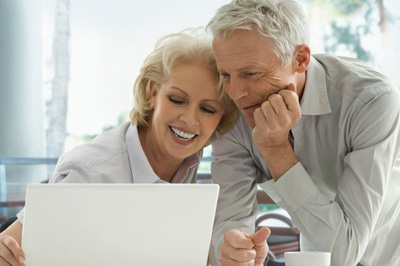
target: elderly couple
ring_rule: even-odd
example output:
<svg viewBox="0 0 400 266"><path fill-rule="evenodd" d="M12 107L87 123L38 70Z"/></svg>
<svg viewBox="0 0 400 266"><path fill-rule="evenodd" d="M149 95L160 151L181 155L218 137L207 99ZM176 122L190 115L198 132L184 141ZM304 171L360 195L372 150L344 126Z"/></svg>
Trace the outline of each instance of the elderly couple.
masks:
<svg viewBox="0 0 400 266"><path fill-rule="evenodd" d="M324 55L311 55L308 22L300 4L293 0L234 0L219 9L206 28L213 34L213 40L189 31L168 35L160 40L151 54L146 58L134 86L135 103L130 116L131 122L120 126L61 156L50 182L189 183L194 182L203 147L212 142L213 155L216 161L212 163L212 178L221 188L209 257L211 265L263 265L267 255L269 230L265 228L254 233L254 224L257 213L256 191L258 184L280 206L288 212L301 233L301 249L332 252L331 266L369 265L400 265L400 114L400 91L383 75L365 63L353 59ZM0 265L24 265L24 254L20 247L24 212L20 211L17 220L0 235ZM139 173L146 173L146 180L140 179Z"/></svg>

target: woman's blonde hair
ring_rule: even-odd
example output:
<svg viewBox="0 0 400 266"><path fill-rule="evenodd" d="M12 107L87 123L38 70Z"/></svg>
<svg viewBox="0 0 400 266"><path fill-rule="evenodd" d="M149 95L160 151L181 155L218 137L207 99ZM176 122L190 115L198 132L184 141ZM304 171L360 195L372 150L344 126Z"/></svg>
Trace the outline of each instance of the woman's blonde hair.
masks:
<svg viewBox="0 0 400 266"><path fill-rule="evenodd" d="M140 73L135 82L133 87L134 103L133 107L130 113L131 122L139 127L147 126L153 110L153 103L150 99L151 90L151 86L159 86L169 78L172 70L178 64L194 62L202 64L208 69L214 71L218 81L216 89L220 94L220 99L224 101L225 107L225 113L215 131L206 145L210 143L212 139L221 135L230 129L236 123L239 113L233 102L229 98L223 89L223 81L218 71L211 44L212 41L210 37L206 35L204 29L199 28L195 29L187 29L181 32L167 35L159 40L156 44L153 51L148 55L141 67Z"/></svg>

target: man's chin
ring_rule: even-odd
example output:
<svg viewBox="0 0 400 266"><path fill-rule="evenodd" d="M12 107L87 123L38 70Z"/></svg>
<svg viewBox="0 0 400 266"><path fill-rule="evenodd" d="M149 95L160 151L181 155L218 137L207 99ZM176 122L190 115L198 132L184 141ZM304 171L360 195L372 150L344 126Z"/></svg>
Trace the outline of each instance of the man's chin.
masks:
<svg viewBox="0 0 400 266"><path fill-rule="evenodd" d="M246 122L249 126L254 128L255 126L255 121L253 116L251 115L247 115L249 114L245 115L244 116Z"/></svg>

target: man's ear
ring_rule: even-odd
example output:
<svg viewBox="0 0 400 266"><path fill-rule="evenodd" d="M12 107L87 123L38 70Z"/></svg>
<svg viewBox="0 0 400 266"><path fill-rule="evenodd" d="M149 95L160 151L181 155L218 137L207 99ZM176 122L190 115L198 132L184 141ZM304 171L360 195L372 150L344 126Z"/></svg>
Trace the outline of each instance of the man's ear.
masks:
<svg viewBox="0 0 400 266"><path fill-rule="evenodd" d="M299 73L304 73L307 69L309 65L311 58L311 53L309 45L303 44L296 48L296 50L294 54L293 61L295 71Z"/></svg>

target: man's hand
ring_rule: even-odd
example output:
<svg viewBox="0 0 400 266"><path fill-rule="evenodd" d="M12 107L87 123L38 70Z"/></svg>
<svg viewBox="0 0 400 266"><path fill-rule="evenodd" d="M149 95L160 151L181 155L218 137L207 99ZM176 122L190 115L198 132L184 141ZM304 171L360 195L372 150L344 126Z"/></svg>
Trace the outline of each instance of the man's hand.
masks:
<svg viewBox="0 0 400 266"><path fill-rule="evenodd" d="M253 132L253 139L259 148L266 147L264 148L275 147L281 145L285 145L289 143L288 140L289 133L293 126L301 119L301 112L298 95L297 96L295 85L291 83L286 90L282 90L277 93L270 96L261 106L261 107L254 112L255 126Z"/></svg>
<svg viewBox="0 0 400 266"><path fill-rule="evenodd" d="M232 229L226 232L224 236L224 242L221 246L221 259L220 257L221 266L262 266L265 259L268 253L268 246L266 240L270 234L270 230L267 228L263 228L251 235L249 235L236 229Z"/></svg>
<svg viewBox="0 0 400 266"><path fill-rule="evenodd" d="M276 182L285 173L299 161L288 139L290 131L301 118L301 110L299 100L294 84L289 84L288 88L270 96L254 113L255 125L252 133L253 139L260 151L260 152L268 166L272 177Z"/></svg>

